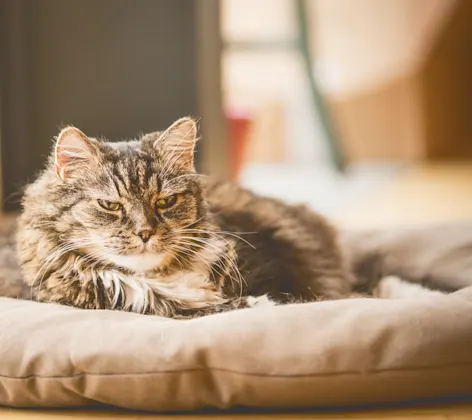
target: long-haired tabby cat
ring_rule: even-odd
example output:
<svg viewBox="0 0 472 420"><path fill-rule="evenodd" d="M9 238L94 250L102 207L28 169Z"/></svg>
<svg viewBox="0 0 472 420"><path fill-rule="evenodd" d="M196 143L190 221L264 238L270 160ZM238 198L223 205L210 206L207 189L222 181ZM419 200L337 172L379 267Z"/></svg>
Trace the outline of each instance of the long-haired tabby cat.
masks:
<svg viewBox="0 0 472 420"><path fill-rule="evenodd" d="M190 118L182 118L165 131L148 134L135 141L114 143L89 138L77 128L67 127L60 132L46 168L36 181L26 188L17 239L18 254L24 278L38 300L86 308L114 309L166 316L190 316L252 305L265 301L265 295L276 302L342 298L351 294L351 276L337 242L336 233L323 218L303 206L290 206L280 201L264 198L231 184L214 182L195 174L193 155L197 134L196 123Z"/></svg>

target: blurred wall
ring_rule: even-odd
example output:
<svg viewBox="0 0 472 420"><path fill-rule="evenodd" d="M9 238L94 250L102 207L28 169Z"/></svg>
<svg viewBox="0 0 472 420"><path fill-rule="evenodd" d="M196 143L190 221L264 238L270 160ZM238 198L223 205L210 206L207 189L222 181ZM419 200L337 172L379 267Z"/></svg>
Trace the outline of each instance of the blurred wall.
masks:
<svg viewBox="0 0 472 420"><path fill-rule="evenodd" d="M470 30L469 35L457 20L467 21L462 8L469 7L471 1L441 0L318 0L312 2L314 19L313 30L313 42L317 66L317 75L332 107L348 158L352 161L375 160L416 160L432 156L430 152L433 143L438 145L437 125L441 125L443 142L451 142L450 131L459 129L452 121L446 122L443 115L438 115L438 104L432 105L433 99L436 103L451 96L448 92L455 85L466 83L464 77L458 78L459 72L450 68L448 77L444 71L436 77L433 84L430 68L434 56L435 66L446 68L455 62L465 64L468 52L453 45L470 45ZM448 32L459 25L463 30L455 31L455 40L443 45ZM447 147L441 151L452 157L459 154L446 151ZM469 64L463 69L471 69Z"/></svg>
<svg viewBox="0 0 472 420"><path fill-rule="evenodd" d="M428 58L421 72L425 127L425 156L429 159L435 160L454 159L472 159L472 85L470 81L472 73L472 0L461 0L451 22L446 29Z"/></svg>
<svg viewBox="0 0 472 420"><path fill-rule="evenodd" d="M319 77L325 91L335 98L348 97L386 85L400 78L407 77L414 73L425 60L457 4L456 0L317 0L308 2L312 7L312 40Z"/></svg>
<svg viewBox="0 0 472 420"><path fill-rule="evenodd" d="M342 145L349 161L414 161L439 155L457 157L464 146L453 147L451 141L457 143L469 133L464 118L460 121L459 115L467 115L468 88L463 88L470 66L467 61L472 55L468 49L472 24L464 9L472 5L469 0L308 0L310 29L316 77L330 107ZM224 38L231 43L223 55L223 81L226 103L253 110L255 125L247 159L255 161L311 163L326 161L326 153L311 110L311 100L298 53L290 44L296 37L296 18L293 0L223 0L222 23ZM443 111L440 104L448 102L449 109L461 106L455 117Z"/></svg>
<svg viewBox="0 0 472 420"><path fill-rule="evenodd" d="M53 138L63 124L74 124L91 136L104 136L112 140L132 138L141 133L165 128L178 118L187 115L205 118L204 137L218 146L206 150L220 152L219 162L225 162L225 156L218 144L224 145L224 126L221 104L219 67L220 63L218 2L205 0L206 9L201 1L173 0L141 0L137 2L126 0L43 0L39 1L19 0L0 0L1 57L0 62L2 95L1 120L1 138L4 197L9 197L16 192L42 168L46 156L50 151ZM6 200L5 209L17 208L17 200Z"/></svg>

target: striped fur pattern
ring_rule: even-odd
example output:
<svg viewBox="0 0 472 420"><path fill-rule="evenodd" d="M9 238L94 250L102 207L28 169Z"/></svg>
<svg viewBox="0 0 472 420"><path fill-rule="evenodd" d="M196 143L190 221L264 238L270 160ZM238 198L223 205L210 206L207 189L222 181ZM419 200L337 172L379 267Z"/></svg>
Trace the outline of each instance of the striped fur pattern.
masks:
<svg viewBox="0 0 472 420"><path fill-rule="evenodd" d="M17 237L17 250L24 279L37 300L91 309L113 309L172 317L184 317L218 312L241 307L258 307L274 301L333 299L348 296L351 291L351 277L337 241L336 232L324 219L303 206L289 206L281 201L261 197L230 183L213 181L194 172L193 155L197 134L196 124L191 118L182 118L165 131L148 134L136 140L114 143L90 138L75 127L67 127L60 132L45 171L26 189Z"/></svg>

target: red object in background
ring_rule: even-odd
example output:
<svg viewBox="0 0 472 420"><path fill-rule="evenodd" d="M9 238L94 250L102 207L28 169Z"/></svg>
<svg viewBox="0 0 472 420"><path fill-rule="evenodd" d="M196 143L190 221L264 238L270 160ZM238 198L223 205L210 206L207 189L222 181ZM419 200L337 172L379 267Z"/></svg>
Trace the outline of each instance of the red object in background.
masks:
<svg viewBox="0 0 472 420"><path fill-rule="evenodd" d="M233 110L227 110L226 115L228 127L228 136L231 171L230 175L232 180L235 181L238 179L244 160L247 145L249 138L250 130L252 123L252 118L248 112L237 111Z"/></svg>

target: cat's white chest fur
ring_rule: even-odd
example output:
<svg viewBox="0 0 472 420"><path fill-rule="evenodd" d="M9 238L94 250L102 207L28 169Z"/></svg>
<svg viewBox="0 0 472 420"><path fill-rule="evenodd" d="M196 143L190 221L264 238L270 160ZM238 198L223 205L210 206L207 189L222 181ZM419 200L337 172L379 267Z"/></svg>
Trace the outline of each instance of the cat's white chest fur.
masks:
<svg viewBox="0 0 472 420"><path fill-rule="evenodd" d="M118 266L132 271L137 274L129 275L117 270L104 270L96 273L97 278L101 279L102 283L108 290L113 291L113 307L117 306L118 302L122 302L123 309L138 312L144 312L155 304L155 299L162 299L161 304L165 305L165 300L174 301L181 309L199 309L210 305L223 304L225 300L210 279L210 273L208 267L216 261L225 250L226 243L215 237L201 253L199 260L195 263L192 271L179 271L169 275L161 274L148 274L153 270L161 266L168 255L164 253L159 254L147 252L139 254L124 256L111 255L107 258Z"/></svg>
<svg viewBox="0 0 472 420"><path fill-rule="evenodd" d="M118 266L140 273L144 273L152 270L158 267L162 264L166 257L165 253L158 254L149 252L145 252L141 254L129 255L109 255L108 258L109 260Z"/></svg>
<svg viewBox="0 0 472 420"><path fill-rule="evenodd" d="M175 302L183 309L198 309L213 304L221 304L225 301L219 292L215 291L210 281L207 273L191 272L178 272L174 274L154 278L150 278L143 275L128 275L116 270L104 270L97 273L97 278L101 279L103 286L113 292L113 307L115 307L121 299L122 305L121 309L144 313L150 307L154 306L154 300L159 298Z"/></svg>

